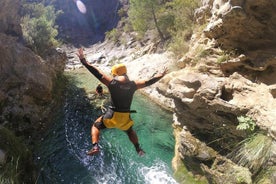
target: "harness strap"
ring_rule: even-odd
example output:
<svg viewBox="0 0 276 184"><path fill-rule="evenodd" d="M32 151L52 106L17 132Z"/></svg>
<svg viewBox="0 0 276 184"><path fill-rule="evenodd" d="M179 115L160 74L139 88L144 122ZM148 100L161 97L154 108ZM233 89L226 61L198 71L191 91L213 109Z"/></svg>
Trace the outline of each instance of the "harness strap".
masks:
<svg viewBox="0 0 276 184"><path fill-rule="evenodd" d="M128 113L137 113L137 111L135 110L121 109L116 109L115 107L109 106L109 108L115 112Z"/></svg>

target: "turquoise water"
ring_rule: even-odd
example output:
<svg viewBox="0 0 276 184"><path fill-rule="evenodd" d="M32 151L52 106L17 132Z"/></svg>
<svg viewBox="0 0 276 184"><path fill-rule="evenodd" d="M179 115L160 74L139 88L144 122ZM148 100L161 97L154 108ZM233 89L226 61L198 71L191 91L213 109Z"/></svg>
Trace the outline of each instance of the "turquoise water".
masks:
<svg viewBox="0 0 276 184"><path fill-rule="evenodd" d="M95 184L101 183L110 184L158 184L171 184L176 183L172 176L171 160L174 154L174 140L172 132L172 114L164 110L150 101L144 96L136 93L132 106L138 113L131 114L135 123L134 128L138 135L141 146L145 150L146 155L142 157L138 156L133 146L124 132L114 129L106 129L101 132L100 145L101 150L99 154L91 157L85 154L91 147L91 141L90 130L91 124L101 113L100 109L92 105L86 97L85 91L78 86L76 87L71 86L67 91L65 95L66 99L64 107L54 121L54 125L40 142L37 148L36 158L41 168L38 183L59 183L74 184L72 183ZM97 84L97 82L89 81L90 83ZM86 84L78 83L82 86Z"/></svg>

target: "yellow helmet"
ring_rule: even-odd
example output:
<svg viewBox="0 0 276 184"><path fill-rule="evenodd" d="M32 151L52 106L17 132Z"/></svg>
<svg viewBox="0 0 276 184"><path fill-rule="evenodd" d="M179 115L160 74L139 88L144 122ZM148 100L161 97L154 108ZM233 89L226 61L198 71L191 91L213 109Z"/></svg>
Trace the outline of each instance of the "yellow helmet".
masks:
<svg viewBox="0 0 276 184"><path fill-rule="evenodd" d="M113 76L120 76L126 74L127 72L126 66L123 64L117 64L113 66L111 70L111 72Z"/></svg>

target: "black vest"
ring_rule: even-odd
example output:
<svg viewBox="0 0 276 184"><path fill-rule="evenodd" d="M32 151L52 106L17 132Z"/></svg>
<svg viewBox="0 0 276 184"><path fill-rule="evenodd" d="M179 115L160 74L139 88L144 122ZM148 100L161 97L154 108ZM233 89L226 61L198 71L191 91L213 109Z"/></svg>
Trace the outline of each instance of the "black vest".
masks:
<svg viewBox="0 0 276 184"><path fill-rule="evenodd" d="M126 111L126 112L130 110L131 105L133 97L134 94L137 89L137 87L134 81L128 81L124 83L117 81L119 80L113 79L108 86L111 96L111 101L113 110L116 111L122 111L122 112Z"/></svg>

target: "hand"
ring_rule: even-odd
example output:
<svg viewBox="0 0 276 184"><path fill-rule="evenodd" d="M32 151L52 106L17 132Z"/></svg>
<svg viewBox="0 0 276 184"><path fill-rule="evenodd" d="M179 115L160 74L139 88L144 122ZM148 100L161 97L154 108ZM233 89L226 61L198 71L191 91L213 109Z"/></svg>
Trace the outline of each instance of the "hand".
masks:
<svg viewBox="0 0 276 184"><path fill-rule="evenodd" d="M85 58L83 51L83 48L79 48L77 53L76 53L80 60L84 58Z"/></svg>
<svg viewBox="0 0 276 184"><path fill-rule="evenodd" d="M164 67L162 72L159 72L159 73L154 76L156 77L161 77L165 76L168 72L168 71L167 67Z"/></svg>
<svg viewBox="0 0 276 184"><path fill-rule="evenodd" d="M161 73L162 76L166 75L168 72L168 68L166 67L164 67L162 72Z"/></svg>

